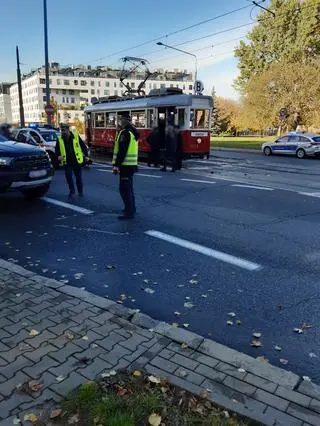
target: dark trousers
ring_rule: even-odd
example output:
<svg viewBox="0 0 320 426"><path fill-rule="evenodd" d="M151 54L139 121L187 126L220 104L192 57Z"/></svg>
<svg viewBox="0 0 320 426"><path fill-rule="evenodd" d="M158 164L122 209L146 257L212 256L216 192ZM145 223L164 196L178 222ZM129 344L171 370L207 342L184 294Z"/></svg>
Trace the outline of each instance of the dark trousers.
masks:
<svg viewBox="0 0 320 426"><path fill-rule="evenodd" d="M68 165L66 166L65 167L65 174L66 178L69 188L70 193L73 194L75 193L75 187L73 178L73 174L74 174L79 195L80 194L84 193L83 192L82 171L80 166L76 166Z"/></svg>
<svg viewBox="0 0 320 426"><path fill-rule="evenodd" d="M120 173L120 176L119 191L123 201L124 205L125 214L129 216L133 216L136 212L135 199L133 188L133 176L122 176Z"/></svg>

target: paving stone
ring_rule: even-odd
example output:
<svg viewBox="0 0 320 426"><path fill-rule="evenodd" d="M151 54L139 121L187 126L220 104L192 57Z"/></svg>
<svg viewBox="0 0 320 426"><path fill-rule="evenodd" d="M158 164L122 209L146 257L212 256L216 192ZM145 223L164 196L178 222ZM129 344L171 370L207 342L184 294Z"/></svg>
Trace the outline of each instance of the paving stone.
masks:
<svg viewBox="0 0 320 426"><path fill-rule="evenodd" d="M52 391L64 397L71 391L76 389L79 386L84 383L86 383L86 379L81 375L76 372L72 372L68 378L63 381L62 382L53 384L50 388Z"/></svg>
<svg viewBox="0 0 320 426"><path fill-rule="evenodd" d="M18 409L19 406L24 403L33 401L33 398L29 395L20 394L14 393L9 399L1 401L0 404L0 419L5 419L10 416L13 410ZM6 425L6 423L1 422L0 425ZM14 424L12 423L9 425L11 426Z"/></svg>
<svg viewBox="0 0 320 426"><path fill-rule="evenodd" d="M83 363L79 360L82 358L77 358L73 356L71 356L63 363L54 362L56 363L50 368L49 366L49 372L55 376L55 377L62 376L67 377L72 371L79 370L86 366L87 365Z"/></svg>
<svg viewBox="0 0 320 426"><path fill-rule="evenodd" d="M59 321L56 316L55 312L54 312L49 309L45 309L40 312L36 314L34 313L30 313L30 314L27 318L26 316L26 321L30 321L34 324L38 323L45 319L47 319L54 323L56 326L55 322L56 323Z"/></svg>
<svg viewBox="0 0 320 426"><path fill-rule="evenodd" d="M91 306L92 305L86 302L82 301L80 303L76 305L71 305L73 306L69 309L74 313L79 314L85 311L88 311ZM91 316L97 315L90 311L89 311L92 315Z"/></svg>
<svg viewBox="0 0 320 426"><path fill-rule="evenodd" d="M17 371L19 371L26 367L32 366L33 362L21 355L13 362L1 368L1 375L6 377L6 379L9 379L15 375Z"/></svg>
<svg viewBox="0 0 320 426"><path fill-rule="evenodd" d="M289 401L286 400L282 398L280 398L265 391L260 389L257 389L253 396L259 401L260 401L266 404L266 405L271 406L281 411L286 411L289 405Z"/></svg>
<svg viewBox="0 0 320 426"><path fill-rule="evenodd" d="M177 353L171 350L165 349L164 349L158 354L162 357L166 359L170 359Z"/></svg>
<svg viewBox="0 0 320 426"><path fill-rule="evenodd" d="M93 313L88 310L83 310L83 311L79 313L76 315L72 315L72 321L77 323L80 324L81 324L86 320L90 318L93 318L96 314Z"/></svg>
<svg viewBox="0 0 320 426"><path fill-rule="evenodd" d="M175 354L171 359L171 361L181 366L190 370L194 370L198 367L199 363L198 362L188 358L179 354Z"/></svg>
<svg viewBox="0 0 320 426"><path fill-rule="evenodd" d="M320 413L320 401L315 399L312 399L310 405L310 407L309 408L317 412L318 413Z"/></svg>
<svg viewBox="0 0 320 426"><path fill-rule="evenodd" d="M105 337L109 335L111 331L118 330L120 326L114 323L110 322L103 325L102 326L98 325L96 327L92 328L92 330L101 335Z"/></svg>
<svg viewBox="0 0 320 426"><path fill-rule="evenodd" d="M18 297L17 298L16 294L12 294L12 296L10 298L12 301L17 302L18 299L18 303L21 303L27 300L29 300L33 302L31 303L35 303L32 301L34 300L35 296L35 294L31 292L24 292Z"/></svg>
<svg viewBox="0 0 320 426"><path fill-rule="evenodd" d="M316 413L303 407L297 405L293 403L290 403L288 409L287 408L287 413L310 424L310 425L319 426L320 424L320 418L319 414Z"/></svg>
<svg viewBox="0 0 320 426"><path fill-rule="evenodd" d="M140 327L142 327L148 329L154 329L159 323L159 321L155 320L147 315L142 313L135 313L131 321L134 324Z"/></svg>
<svg viewBox="0 0 320 426"><path fill-rule="evenodd" d="M156 335L147 341L142 343L142 346L149 348L153 347L154 345L158 345L163 347L164 348L168 346L170 344L171 340L161 336Z"/></svg>
<svg viewBox="0 0 320 426"><path fill-rule="evenodd" d="M274 426L302 426L302 421L299 420L287 414L275 409L271 407L268 407L265 413L273 423Z"/></svg>
<svg viewBox="0 0 320 426"><path fill-rule="evenodd" d="M51 294L47 292L40 296L36 297L33 296L32 302L35 304L40 305L45 302L50 300L51 302L51 299L54 304L54 301L52 299L56 296Z"/></svg>
<svg viewBox="0 0 320 426"><path fill-rule="evenodd" d="M131 353L130 351L124 348L119 345L116 345L112 350L103 354L99 355L99 359L100 358L104 360L110 364L114 366L117 365L122 358L127 355L130 355ZM128 361L124 360L128 363L130 363Z"/></svg>
<svg viewBox="0 0 320 426"><path fill-rule="evenodd" d="M28 376L24 373L20 371L18 371L15 375L15 376L8 380L4 381L0 383L0 393L3 397L7 397L12 394L14 390L15 390L17 385L25 383L25 382L30 380L30 377ZM1 409L0 412L1 414Z"/></svg>
<svg viewBox="0 0 320 426"><path fill-rule="evenodd" d="M243 354L225 346L207 339L206 338L197 351L209 355L222 361L232 365L238 368L242 368L251 373L274 382L281 385L292 389L299 383L300 379L296 374L268 364L263 364L257 360L247 355Z"/></svg>
<svg viewBox="0 0 320 426"><path fill-rule="evenodd" d="M117 343L126 341L125 340L125 338L114 332L111 332L107 338L106 336L103 340L99 340L95 343L97 344L105 349L110 351L114 348ZM131 352L132 351L128 352L131 353Z"/></svg>
<svg viewBox="0 0 320 426"><path fill-rule="evenodd" d="M71 329L71 327L76 326L77 326L77 323L76 323L71 320L66 321L68 322L61 322L58 324L56 324L48 328L48 330L58 336L65 333L66 331ZM52 317L49 317L50 321Z"/></svg>
<svg viewBox="0 0 320 426"><path fill-rule="evenodd" d="M201 353L192 351L190 354L190 357L196 361L197 361L202 364L206 365L213 368L217 365L219 364L219 360L216 359L202 354ZM180 348L180 353L183 353L184 349Z"/></svg>
<svg viewBox="0 0 320 426"><path fill-rule="evenodd" d="M109 371L113 366L107 362L101 359L95 359L92 363L84 368L77 370L79 374L80 374L89 380L94 380L102 373L106 371Z"/></svg>
<svg viewBox="0 0 320 426"><path fill-rule="evenodd" d="M113 314L122 318L129 319L132 315L132 313L130 311L130 309L122 305L116 304L118 303L113 303L107 308L109 312L110 312Z"/></svg>
<svg viewBox="0 0 320 426"><path fill-rule="evenodd" d="M230 376L234 377L238 379L243 380L247 373L245 372L239 372L239 369L229 364L223 362L219 362L216 366L215 368L220 371Z"/></svg>
<svg viewBox="0 0 320 426"><path fill-rule="evenodd" d="M179 354L193 359L193 356L196 352L192 349L188 347L186 348L182 347L181 344L177 344L176 342L171 342L167 347L168 350L171 350ZM196 356L194 359L197 361Z"/></svg>
<svg viewBox="0 0 320 426"><path fill-rule="evenodd" d="M311 382L306 381L302 381L298 388L298 392L316 399L320 401L320 386L317 385Z"/></svg>
<svg viewBox="0 0 320 426"><path fill-rule="evenodd" d="M14 273L23 277L27 277L29 278L34 276L35 274L36 273L27 270L18 265L14 264L11 263L4 260L0 259L0 266L5 269L6 269L11 272L9 273Z"/></svg>
<svg viewBox="0 0 320 426"><path fill-rule="evenodd" d="M12 337L12 333L6 332L8 331L3 330L5 329L0 329L0 340L7 339L5 338L10 338ZM21 326L18 327L21 329ZM17 334L15 333L13 333L13 334Z"/></svg>
<svg viewBox="0 0 320 426"><path fill-rule="evenodd" d="M41 284L42 286L46 286L46 287L58 289L58 288L63 287L63 283L59 282L59 281L41 276L37 275L30 277L30 280Z"/></svg>
<svg viewBox="0 0 320 426"><path fill-rule="evenodd" d="M78 352L82 352L82 348L74 344L69 342L66 346L59 350L50 354L51 357L61 363L64 363L67 359L70 356Z"/></svg>
<svg viewBox="0 0 320 426"><path fill-rule="evenodd" d="M128 361L130 362L129 370L132 371L136 370L140 370L144 369L146 365L150 362L150 359L144 356L140 356L132 362ZM125 358L124 358L122 359L127 359Z"/></svg>
<svg viewBox="0 0 320 426"><path fill-rule="evenodd" d="M154 366L170 373L172 373L178 369L178 365L173 363L168 360L165 359L158 356L156 357L150 361L150 364L154 365Z"/></svg>
<svg viewBox="0 0 320 426"><path fill-rule="evenodd" d="M57 337L55 335L47 330L45 330L35 337L29 338L24 342L30 345L36 349L40 347L42 344L47 343L54 343L49 340L51 340Z"/></svg>
<svg viewBox="0 0 320 426"><path fill-rule="evenodd" d="M121 345L130 350L133 351L137 350L137 349L143 342L147 342L148 340L148 339L138 334L134 333L129 339L121 342Z"/></svg>
<svg viewBox="0 0 320 426"><path fill-rule="evenodd" d="M148 349L145 347L141 345L140 346L140 347L129 355L125 356L125 359L130 362L134 362L136 359L140 357L144 354L148 352ZM152 359L157 354L152 354L152 355L148 357L148 359Z"/></svg>
<svg viewBox="0 0 320 426"><path fill-rule="evenodd" d="M3 359L9 363L11 363L16 360L16 358L20 356L20 355L24 355L26 356L28 352L32 352L34 349L30 346L28 347L27 345L21 344L9 350L7 350L3 352L1 350L2 346L8 348L6 349L10 349L6 346L0 343L0 354Z"/></svg>
<svg viewBox="0 0 320 426"><path fill-rule="evenodd" d="M257 388L233 377L227 376L223 383L224 385L228 386L233 389L246 395L252 396L255 392L256 392Z"/></svg>
<svg viewBox="0 0 320 426"><path fill-rule="evenodd" d="M209 367L204 365L200 365L196 368L195 372L207 378L211 379L215 381L222 382L226 378L226 374Z"/></svg>
<svg viewBox="0 0 320 426"><path fill-rule="evenodd" d="M178 377L182 377L183 379L196 385L200 385L205 381L205 377L201 375L184 368L180 367L173 373Z"/></svg>
<svg viewBox="0 0 320 426"><path fill-rule="evenodd" d="M196 334L180 328L174 327L166 323L161 322L154 328L154 332L158 333L175 341L181 343L187 344L190 348L197 349L203 341L203 337Z"/></svg>
<svg viewBox="0 0 320 426"><path fill-rule="evenodd" d="M103 308L107 310L113 305L116 303L106 299L92 294L86 291L79 288L74 287L67 285L65 285L61 287L59 289L60 293L61 292L88 302L89 303L100 308Z"/></svg>
<svg viewBox="0 0 320 426"><path fill-rule="evenodd" d="M32 366L31 367L23 368L23 371L28 375L34 379L39 378L41 377L43 373L53 367L57 366L58 362L48 356L44 356L43 359Z"/></svg>
<svg viewBox="0 0 320 426"><path fill-rule="evenodd" d="M25 303L26 308L27 307L29 311L34 311L32 312L39 313L43 311L43 310L47 310L47 309L52 307L52 301L46 301L38 305L32 303L31 306L29 301L28 301L26 302Z"/></svg>
<svg viewBox="0 0 320 426"><path fill-rule="evenodd" d="M101 325L103 325L110 321L111 317L112 319L114 315L111 313L107 311L106 311L92 318L95 322Z"/></svg>
<svg viewBox="0 0 320 426"><path fill-rule="evenodd" d="M98 346L96 347L92 347L92 342L89 347L85 350L79 353L75 353L73 356L78 359L82 359L85 358L90 359L94 359L100 355L101 354L105 354L109 351L107 351L102 347Z"/></svg>
<svg viewBox="0 0 320 426"><path fill-rule="evenodd" d="M273 394L278 386L278 385L266 379L261 378L250 373L248 373L244 378L243 380L251 384L256 387L264 390Z"/></svg>
<svg viewBox="0 0 320 426"><path fill-rule="evenodd" d="M311 402L311 398L302 394L298 392L292 391L286 388L279 386L276 391L275 394L287 400L303 406L308 407L309 406Z"/></svg>

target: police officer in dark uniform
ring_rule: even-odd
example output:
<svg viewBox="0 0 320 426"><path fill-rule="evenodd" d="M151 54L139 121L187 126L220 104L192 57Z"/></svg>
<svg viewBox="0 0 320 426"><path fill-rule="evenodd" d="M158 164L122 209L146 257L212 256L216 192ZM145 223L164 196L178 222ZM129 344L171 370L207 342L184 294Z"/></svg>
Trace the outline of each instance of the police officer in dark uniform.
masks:
<svg viewBox="0 0 320 426"><path fill-rule="evenodd" d="M129 220L134 218L136 211L135 198L133 188L133 174L137 171L138 161L138 142L139 134L136 128L131 123L131 119L129 114L122 114L120 122L120 126L121 128L117 136L115 143L113 157L113 174L120 174L119 191L123 201L124 205L123 215L118 217L119 220Z"/></svg>

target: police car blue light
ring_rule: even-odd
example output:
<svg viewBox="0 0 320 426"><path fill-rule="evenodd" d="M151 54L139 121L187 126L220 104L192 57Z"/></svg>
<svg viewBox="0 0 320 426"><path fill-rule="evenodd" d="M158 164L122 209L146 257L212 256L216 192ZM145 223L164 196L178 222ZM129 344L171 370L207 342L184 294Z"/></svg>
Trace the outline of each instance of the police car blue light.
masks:
<svg viewBox="0 0 320 426"><path fill-rule="evenodd" d="M273 142L267 142L262 145L262 152L267 156L274 154L292 155L296 155L297 158L301 159L307 156L313 156L320 157L320 135L312 133L289 132L288 134L277 139Z"/></svg>

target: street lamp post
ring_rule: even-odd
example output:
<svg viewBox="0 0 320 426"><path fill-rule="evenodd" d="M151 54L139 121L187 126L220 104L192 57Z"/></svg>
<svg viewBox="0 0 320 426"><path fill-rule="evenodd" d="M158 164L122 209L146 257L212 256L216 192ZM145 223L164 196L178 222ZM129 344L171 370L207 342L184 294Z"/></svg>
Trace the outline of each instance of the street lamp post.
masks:
<svg viewBox="0 0 320 426"><path fill-rule="evenodd" d="M185 54L191 56L195 59L195 81L197 81L198 67L198 60L196 55L187 51L165 44L161 42L157 42L156 44L160 46L163 46L168 48ZM194 88L194 92L196 92L195 87Z"/></svg>
<svg viewBox="0 0 320 426"><path fill-rule="evenodd" d="M48 35L47 14L47 0L43 0L44 23L44 39L45 61L45 68L46 90L46 102L47 124L51 126L51 112L49 112L50 104L50 89L49 72L49 68L48 47Z"/></svg>

